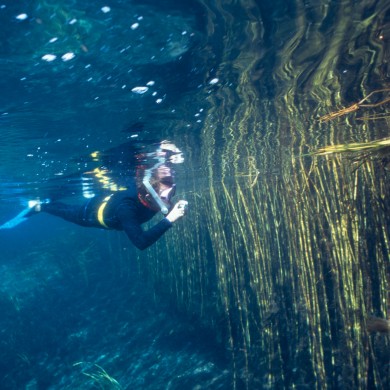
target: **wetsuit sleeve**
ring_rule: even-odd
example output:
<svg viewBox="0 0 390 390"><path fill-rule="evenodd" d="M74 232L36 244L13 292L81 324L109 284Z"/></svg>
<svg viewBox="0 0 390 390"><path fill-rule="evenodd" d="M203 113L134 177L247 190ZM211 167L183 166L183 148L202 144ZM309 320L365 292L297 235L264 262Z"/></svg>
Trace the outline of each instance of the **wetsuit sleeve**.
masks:
<svg viewBox="0 0 390 390"><path fill-rule="evenodd" d="M143 250L145 249L157 241L167 230L173 226L173 225L169 220L165 218L148 230L144 231L141 226L139 222L135 218L133 210L124 206L120 206L117 212L117 217L122 225L123 229L131 241L138 249Z"/></svg>

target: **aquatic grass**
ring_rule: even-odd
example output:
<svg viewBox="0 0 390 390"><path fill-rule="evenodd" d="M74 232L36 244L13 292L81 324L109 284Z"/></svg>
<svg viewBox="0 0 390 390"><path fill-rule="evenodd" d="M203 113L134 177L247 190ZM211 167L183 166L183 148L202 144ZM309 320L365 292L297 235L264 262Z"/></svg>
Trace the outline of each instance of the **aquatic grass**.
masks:
<svg viewBox="0 0 390 390"><path fill-rule="evenodd" d="M313 156L319 155L317 156L339 153L348 153L367 152L374 153L379 151L390 152L390 138L386 138L367 142L354 143L334 145L325 146L312 153Z"/></svg>
<svg viewBox="0 0 390 390"><path fill-rule="evenodd" d="M87 366L82 369L82 374L91 379L92 379L94 385L100 389L105 390L121 390L122 388L118 381L111 376L100 366L98 364L85 362L78 362L73 364L73 367L84 366Z"/></svg>
<svg viewBox="0 0 390 390"><path fill-rule="evenodd" d="M208 31L218 31L213 14L222 18L226 32L218 43L222 51L218 77L226 81L210 94L208 86L205 91L210 108L201 133L201 159L207 181L206 190L193 197L188 214L180 229L172 230L166 239L139 257L140 267L158 294L167 294L175 307L215 330L217 337L230 353L236 388L244 382L246 388L296 388L305 386L315 389L339 388L386 388L389 382L387 363L381 357L381 348L389 348L389 339L377 342L367 318L374 313L381 318L388 318L388 294L390 239L388 230L389 216L383 211L390 194L385 170L376 169L375 158L367 158L356 170L356 164L350 164L350 157L379 156L387 153L389 139L377 135L383 133L377 121L355 122L345 114L356 111L356 105L333 116L341 121L316 121L317 113L327 105L339 106L347 91L352 89L365 97L357 106L374 108L387 102L386 97L378 103L366 103L374 95L366 92L381 55L368 58L364 55L371 50L372 32L382 24L386 1L372 4L370 23L366 17L366 4L348 1L325 8L296 0L290 5L297 16L283 15L271 26L260 24L265 10L250 0L243 0L229 6L221 1L207 2ZM352 79L340 76L338 64L348 53L348 60L363 63ZM277 59L269 74L263 63L265 46ZM198 193L200 179L192 177L185 186ZM272 95L267 97L266 83L272 84ZM187 161L189 171L200 162ZM263 83L259 83L259 73L263 72ZM359 49L353 48L356 40L360 42ZM271 50L272 45L279 47L277 53ZM276 36L266 36L272 29Z"/></svg>
<svg viewBox="0 0 390 390"><path fill-rule="evenodd" d="M370 93L365 97L358 102L350 106L343 108L339 110L320 117L319 122L326 122L334 119L348 114L356 111L363 107L366 108L373 108L378 107L387 103L390 102L390 97L384 99L376 103L364 103L369 99L376 94L386 92L390 92L390 89L379 89L381 90L376 90ZM378 117L368 117L371 119L378 119ZM365 119L364 117L358 119Z"/></svg>

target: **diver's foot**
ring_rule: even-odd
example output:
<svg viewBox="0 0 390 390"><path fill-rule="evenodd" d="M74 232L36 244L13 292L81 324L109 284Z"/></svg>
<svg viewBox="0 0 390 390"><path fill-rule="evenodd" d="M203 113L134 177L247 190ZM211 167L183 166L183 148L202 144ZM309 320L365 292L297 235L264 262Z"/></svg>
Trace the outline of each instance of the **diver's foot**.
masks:
<svg viewBox="0 0 390 390"><path fill-rule="evenodd" d="M39 198L36 200L32 200L28 201L28 207L32 210L30 211L40 212L41 210L41 203Z"/></svg>
<svg viewBox="0 0 390 390"><path fill-rule="evenodd" d="M28 201L28 206L31 210L31 212L40 212L42 209L42 204L46 204L50 202L50 200L48 199L40 200L40 198L35 199L37 200L32 200Z"/></svg>

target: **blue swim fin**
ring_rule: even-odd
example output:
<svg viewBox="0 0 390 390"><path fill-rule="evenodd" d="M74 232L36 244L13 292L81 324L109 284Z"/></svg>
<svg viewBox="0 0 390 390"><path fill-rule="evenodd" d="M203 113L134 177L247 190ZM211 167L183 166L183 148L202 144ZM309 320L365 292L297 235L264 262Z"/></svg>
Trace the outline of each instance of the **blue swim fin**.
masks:
<svg viewBox="0 0 390 390"><path fill-rule="evenodd" d="M22 211L16 216L7 222L2 225L0 225L0 229L10 229L15 227L28 219L29 214L33 213L35 208L38 206L38 207L43 203L49 203L49 200L44 200L46 201L42 202L38 200L33 200L35 201L29 201L28 203L28 207Z"/></svg>

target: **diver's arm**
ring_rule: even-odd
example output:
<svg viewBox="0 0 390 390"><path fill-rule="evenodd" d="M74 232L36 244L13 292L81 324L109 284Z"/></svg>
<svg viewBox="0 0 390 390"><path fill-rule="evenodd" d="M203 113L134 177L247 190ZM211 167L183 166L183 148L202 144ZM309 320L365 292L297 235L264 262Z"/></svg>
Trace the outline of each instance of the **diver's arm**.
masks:
<svg viewBox="0 0 390 390"><path fill-rule="evenodd" d="M158 223L148 230L144 231L138 221L134 217L132 210L125 207L120 207L117 213L117 216L120 221L122 225L123 229L128 237L131 241L138 249L143 250L147 248L153 244L168 230L173 226L171 222L166 218L164 218Z"/></svg>

